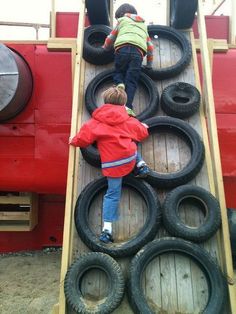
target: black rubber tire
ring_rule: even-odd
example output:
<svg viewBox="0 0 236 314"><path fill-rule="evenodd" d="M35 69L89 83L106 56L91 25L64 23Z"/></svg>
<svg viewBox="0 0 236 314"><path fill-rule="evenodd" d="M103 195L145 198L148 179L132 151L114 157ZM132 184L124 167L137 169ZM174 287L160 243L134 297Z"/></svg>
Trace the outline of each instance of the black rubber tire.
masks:
<svg viewBox="0 0 236 314"><path fill-rule="evenodd" d="M188 163L184 168L179 171L171 173L159 173L152 170L145 180L153 186L160 188L172 188L177 186L182 185L188 182L195 177L200 170L203 164L205 155L204 145L199 135L188 123L184 121L179 119L166 116L156 117L148 119L144 121L149 127L149 133L167 131L181 137L189 146L191 150L191 157Z"/></svg>
<svg viewBox="0 0 236 314"><path fill-rule="evenodd" d="M90 314L109 314L118 307L122 300L124 293L125 284L123 275L121 269L119 265L113 258L106 254L102 253L94 252L90 252L79 257L69 268L66 274L64 284L64 290L66 299L68 304L76 313ZM89 307L88 302L84 299L80 289L81 280L86 271L95 268L102 270L107 276L109 283L109 288L107 297L102 300L104 302L99 302L98 305Z"/></svg>
<svg viewBox="0 0 236 314"><path fill-rule="evenodd" d="M211 193L204 189L198 186L194 185L184 185L176 188L171 191L167 195L163 204L163 220L164 226L169 233L174 236L179 237L196 242L202 242L207 240L216 233L221 224L221 217L220 206L218 201ZM204 207L205 212L206 216L203 222L199 227L193 228L186 225L184 223L180 218L178 210L181 201L187 199L195 199L199 201Z"/></svg>
<svg viewBox="0 0 236 314"><path fill-rule="evenodd" d="M161 107L165 113L172 117L181 118L187 118L191 116L199 110L200 102L201 98L200 93L196 87L190 84L183 82L177 82L166 87L163 91L161 97Z"/></svg>
<svg viewBox="0 0 236 314"><path fill-rule="evenodd" d="M193 24L198 5L198 1L196 0L170 0L170 26L175 28L178 29L182 29L191 28Z"/></svg>
<svg viewBox="0 0 236 314"><path fill-rule="evenodd" d="M94 25L85 28L84 35L84 37L83 58L88 62L95 65L103 65L108 64L114 61L114 49L107 51L101 48L104 43L106 36L110 34L111 28L105 25Z"/></svg>
<svg viewBox="0 0 236 314"><path fill-rule="evenodd" d="M235 269L236 267L236 209L228 208L228 218L229 228L230 236L231 248L233 260L234 266Z"/></svg>
<svg viewBox="0 0 236 314"><path fill-rule="evenodd" d="M151 171L145 180L153 186L159 188L172 188L181 185L185 184L194 178L201 169L204 162L205 152L204 146L202 141L200 137L196 131L186 122L176 118L161 116L163 117L155 117L148 119L143 122L149 125L149 133L164 131L168 131L176 135L178 135L185 140L190 147L192 152L190 161L184 168L177 172L171 173L159 173L155 171ZM86 148L80 148L83 157L89 164L95 167L101 168L101 162L100 155L97 148L91 145Z"/></svg>
<svg viewBox="0 0 236 314"><path fill-rule="evenodd" d="M181 239L169 238L164 238L155 240L143 247L131 261L129 275L129 286L127 290L129 295L130 302L135 314L152 314L156 313L149 307L142 290L142 274L149 263L155 258L166 253L175 253L184 255L196 262L203 272L205 274L209 289L209 297L208 302L203 312L205 314L219 314L223 313L223 309L226 301L227 293L227 286L226 281L219 267L207 251L206 251L198 245Z"/></svg>
<svg viewBox="0 0 236 314"><path fill-rule="evenodd" d="M97 91L101 85L107 82L112 82L114 73L114 69L110 69L102 72L95 77L89 84L86 90L85 97L85 105L89 113L92 114L93 112L97 107L96 98L95 96ZM146 109L138 115L137 116L136 118L141 121L150 117L158 110L159 102L159 96L157 88L153 81L146 75L142 72L140 76L139 83L147 90L149 97L149 103Z"/></svg>
<svg viewBox="0 0 236 314"><path fill-rule="evenodd" d="M164 68L154 69L156 68L148 69L143 66L143 71L154 80L161 80L171 78L179 74L187 67L191 60L192 54L191 44L185 36L181 33L173 28L166 26L152 25L148 25L148 32L151 38L155 38L154 36L158 35L159 38L163 38L168 39L176 44L181 50L182 54L181 58L177 62L177 63L168 67Z"/></svg>
<svg viewBox="0 0 236 314"><path fill-rule="evenodd" d="M101 24L110 26L110 20L109 11L108 0L96 0L96 5L94 0L85 0L85 4L86 4L88 18L91 25Z"/></svg>
<svg viewBox="0 0 236 314"><path fill-rule="evenodd" d="M107 179L103 177L88 184L80 194L76 204L74 218L77 231L82 240L91 250L103 252L115 257L130 256L134 254L145 244L153 239L158 231L159 225L160 225L161 215L160 203L158 199L157 194L153 188L143 180L139 180L128 176L123 178L123 185L130 187L138 191L145 201L147 206L147 218L144 225L136 235L127 241L118 243L118 245L114 244L109 245L102 243L89 227L88 214L91 202L97 194L107 188Z"/></svg>

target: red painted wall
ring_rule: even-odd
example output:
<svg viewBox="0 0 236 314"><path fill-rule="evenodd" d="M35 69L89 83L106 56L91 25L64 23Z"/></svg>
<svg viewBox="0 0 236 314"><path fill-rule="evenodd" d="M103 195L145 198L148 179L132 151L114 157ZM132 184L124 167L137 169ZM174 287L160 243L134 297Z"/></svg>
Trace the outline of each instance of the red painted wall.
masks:
<svg viewBox="0 0 236 314"><path fill-rule="evenodd" d="M206 26L207 32L207 36L208 38L221 39L228 39L229 37L229 16L206 16L205 19ZM199 38L198 28L197 24L197 20L195 19L193 26L193 29L195 38Z"/></svg>
<svg viewBox="0 0 236 314"><path fill-rule="evenodd" d="M25 109L15 118L10 120L6 123L0 125L0 162L1 166L0 177L0 190L5 191L29 191L41 193L65 194L68 153L68 135L70 131L72 94L71 75L71 58L69 52L49 52L45 45L13 45L8 45L9 48L14 48L26 61L30 66L33 76L34 87L32 97Z"/></svg>

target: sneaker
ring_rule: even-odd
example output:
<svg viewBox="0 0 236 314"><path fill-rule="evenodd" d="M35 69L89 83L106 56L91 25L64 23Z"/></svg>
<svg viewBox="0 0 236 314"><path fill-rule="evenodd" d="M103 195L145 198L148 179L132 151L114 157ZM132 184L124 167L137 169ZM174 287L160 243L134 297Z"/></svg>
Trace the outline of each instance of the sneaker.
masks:
<svg viewBox="0 0 236 314"><path fill-rule="evenodd" d="M105 231L104 229L99 237L99 239L102 243L103 242L107 244L114 242L114 241L111 234L105 229Z"/></svg>
<svg viewBox="0 0 236 314"><path fill-rule="evenodd" d="M131 116L136 117L136 115L133 110L126 106L125 107L126 110L128 115Z"/></svg>
<svg viewBox="0 0 236 314"><path fill-rule="evenodd" d="M121 83L120 83L118 84L117 84L116 88L117 86L117 88L125 90L125 84Z"/></svg>
<svg viewBox="0 0 236 314"><path fill-rule="evenodd" d="M145 164L144 164L139 167L136 166L134 170L134 176L137 177L143 178L147 177L147 176L150 172L150 168Z"/></svg>

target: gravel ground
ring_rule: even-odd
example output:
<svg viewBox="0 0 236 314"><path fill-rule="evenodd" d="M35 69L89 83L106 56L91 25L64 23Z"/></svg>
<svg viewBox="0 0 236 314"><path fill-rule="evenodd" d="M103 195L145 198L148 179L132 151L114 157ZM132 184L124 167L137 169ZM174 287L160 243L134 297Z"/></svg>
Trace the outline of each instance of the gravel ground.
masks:
<svg viewBox="0 0 236 314"><path fill-rule="evenodd" d="M51 314L53 306L59 299L59 285L60 273L61 249L46 249L42 251L25 252L0 254L0 314L36 314L40 313Z"/></svg>

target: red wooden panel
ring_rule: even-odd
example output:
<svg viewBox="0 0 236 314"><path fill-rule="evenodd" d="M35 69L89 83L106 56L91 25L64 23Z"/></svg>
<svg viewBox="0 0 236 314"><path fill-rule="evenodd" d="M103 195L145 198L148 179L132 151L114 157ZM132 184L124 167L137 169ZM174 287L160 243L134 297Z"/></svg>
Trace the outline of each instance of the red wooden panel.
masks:
<svg viewBox="0 0 236 314"><path fill-rule="evenodd" d="M229 36L229 16L207 16L206 15L205 20L207 31L207 37L209 38L220 39L224 39L228 40ZM199 38L198 25L197 27L197 22L196 18L193 25L193 29L195 38Z"/></svg>
<svg viewBox="0 0 236 314"><path fill-rule="evenodd" d="M80 13L72 12L57 12L56 17L56 37L60 37L73 38L77 37L78 22L79 14ZM85 22L85 26L89 26L89 22L87 17L86 15Z"/></svg>

